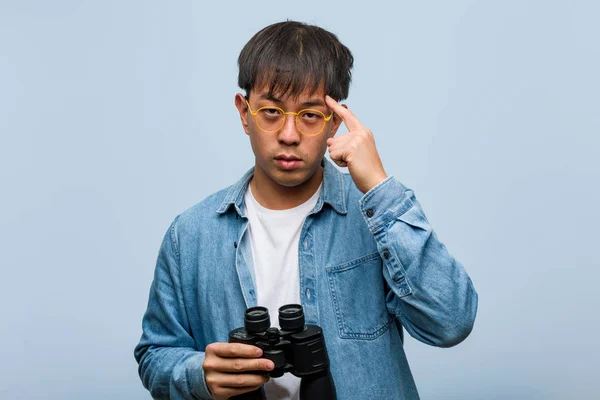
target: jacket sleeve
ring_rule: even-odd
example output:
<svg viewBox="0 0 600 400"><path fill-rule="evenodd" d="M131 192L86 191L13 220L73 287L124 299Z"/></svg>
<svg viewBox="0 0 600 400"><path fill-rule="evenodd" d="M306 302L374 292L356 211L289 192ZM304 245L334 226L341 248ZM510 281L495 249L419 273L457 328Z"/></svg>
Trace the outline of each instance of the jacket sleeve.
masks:
<svg viewBox="0 0 600 400"><path fill-rule="evenodd" d="M445 246L438 240L412 191L391 177L389 177L365 194L359 201L360 210L375 240L383 262L383 276L390 288L386 300L388 311L397 317L411 336L427 344L440 347L451 347L463 341L472 330L477 310L478 297L471 280L462 265L450 255Z"/></svg>
<svg viewBox="0 0 600 400"><path fill-rule="evenodd" d="M190 327L182 298L176 228L176 218L164 238L159 253L149 296L148 306L142 321L142 336L133 353L139 366L138 371L144 387L149 390L154 399L213 399L206 385L202 365L206 353L197 350L194 340L190 333Z"/></svg>

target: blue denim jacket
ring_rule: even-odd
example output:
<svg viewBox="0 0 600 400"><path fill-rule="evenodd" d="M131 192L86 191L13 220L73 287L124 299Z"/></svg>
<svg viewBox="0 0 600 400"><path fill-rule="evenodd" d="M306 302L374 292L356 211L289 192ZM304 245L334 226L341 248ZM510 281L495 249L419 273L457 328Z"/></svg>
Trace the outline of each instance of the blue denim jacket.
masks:
<svg viewBox="0 0 600 400"><path fill-rule="evenodd" d="M412 191L390 176L364 195L354 185L350 175L343 173L325 159L323 185L317 204L303 223L299 244L300 295L307 323L322 326L330 361L330 367L339 399L419 399L418 393L403 348L403 328L418 340L433 346L446 347L456 345L468 336L474 324L478 297L470 279L461 264L452 257L434 233ZM244 309L256 305L251 248L248 238L244 194L253 173L251 169L234 185L212 195L177 217L168 229L160 249L146 312L143 319L143 334L135 350L141 381L156 399L211 399L202 368L205 347L212 342L227 342L230 330L243 326Z"/></svg>

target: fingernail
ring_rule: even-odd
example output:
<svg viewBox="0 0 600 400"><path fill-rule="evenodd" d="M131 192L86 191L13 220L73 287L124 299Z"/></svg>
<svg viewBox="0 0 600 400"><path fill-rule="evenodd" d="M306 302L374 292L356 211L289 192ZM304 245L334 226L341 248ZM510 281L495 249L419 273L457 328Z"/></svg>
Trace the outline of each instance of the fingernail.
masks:
<svg viewBox="0 0 600 400"><path fill-rule="evenodd" d="M266 369L270 370L274 369L274 363L272 362L268 362L265 364L266 368Z"/></svg>
<svg viewBox="0 0 600 400"><path fill-rule="evenodd" d="M256 354L257 356L261 356L262 354L262 350L258 348L256 350Z"/></svg>

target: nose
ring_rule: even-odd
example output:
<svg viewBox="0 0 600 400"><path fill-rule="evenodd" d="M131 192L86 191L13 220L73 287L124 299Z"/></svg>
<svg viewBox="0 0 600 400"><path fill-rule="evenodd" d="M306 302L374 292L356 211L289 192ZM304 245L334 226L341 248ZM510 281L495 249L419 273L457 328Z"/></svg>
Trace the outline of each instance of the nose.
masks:
<svg viewBox="0 0 600 400"><path fill-rule="evenodd" d="M278 131L278 139L280 143L290 146L291 145L297 145L299 142L302 134L298 131L295 120L295 116L291 114L287 114L283 127Z"/></svg>

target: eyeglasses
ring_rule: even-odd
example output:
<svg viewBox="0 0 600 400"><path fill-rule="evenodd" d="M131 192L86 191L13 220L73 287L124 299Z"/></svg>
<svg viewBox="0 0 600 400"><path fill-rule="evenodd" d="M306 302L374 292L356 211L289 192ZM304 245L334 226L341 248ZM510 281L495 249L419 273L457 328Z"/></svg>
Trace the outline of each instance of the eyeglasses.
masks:
<svg viewBox="0 0 600 400"><path fill-rule="evenodd" d="M261 107L255 111L252 110L247 99L246 102L252 116L256 118L257 126L263 131L267 133L274 133L278 131L284 126L287 115L294 115L297 128L300 133L307 136L317 136L322 132L326 124L332 117L334 113L327 117L321 111L314 109L304 109L297 112L286 112L282 109L278 107L270 106Z"/></svg>

